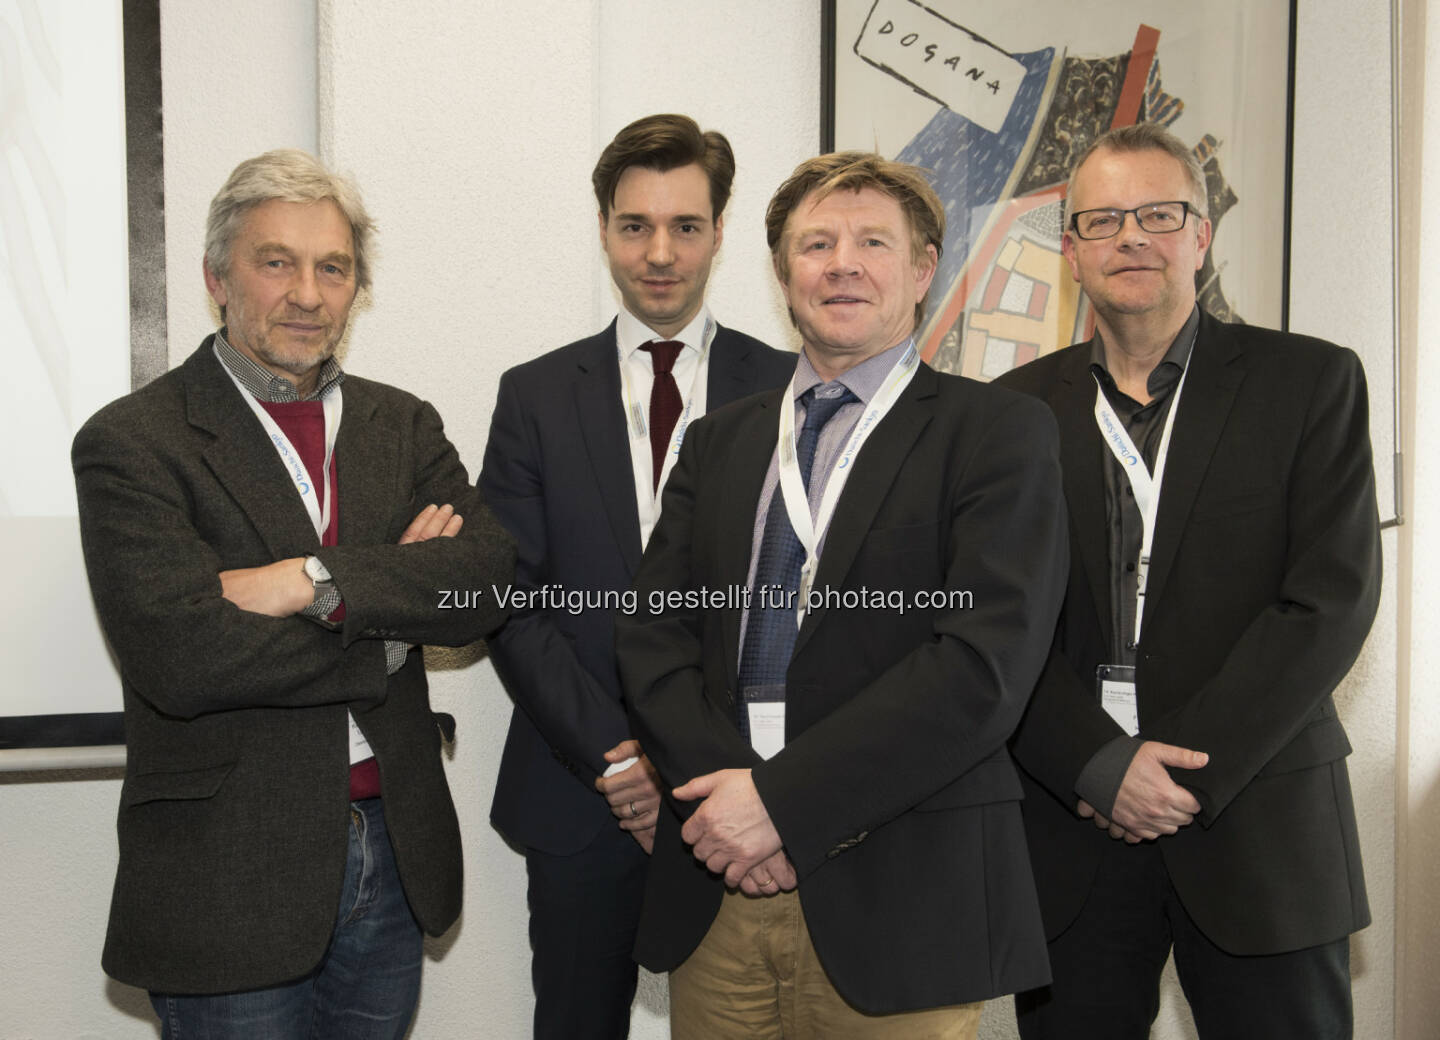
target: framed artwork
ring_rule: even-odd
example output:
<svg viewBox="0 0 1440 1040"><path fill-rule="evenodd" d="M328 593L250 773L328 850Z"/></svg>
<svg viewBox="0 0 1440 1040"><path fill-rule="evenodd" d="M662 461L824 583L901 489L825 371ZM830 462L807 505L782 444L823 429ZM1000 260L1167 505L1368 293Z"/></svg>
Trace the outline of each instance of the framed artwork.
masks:
<svg viewBox="0 0 1440 1040"><path fill-rule="evenodd" d="M0 686L0 770L113 764L124 760L120 680L93 611L82 553L69 446L78 427L100 406L166 371L164 213L159 0L73 0L63 6L35 0L0 0L0 147L0 316L10 377L0 384L0 436L18 448L0 474L0 564L9 579L0 602L0 650L7 663L7 682Z"/></svg>
<svg viewBox="0 0 1440 1040"><path fill-rule="evenodd" d="M1138 122L1160 123L1193 147L1206 175L1214 240L1197 282L1201 305L1220 318L1286 327L1293 74L1293 0L1217 0L1204 4L1165 0L1084 5L1061 0L825 0L822 7L822 149L869 149L926 168L946 207L947 234L925 321L918 334L923 357L937 368L984 380L1090 335L1094 320L1060 253L1064 193L1072 159L1105 129Z"/></svg>

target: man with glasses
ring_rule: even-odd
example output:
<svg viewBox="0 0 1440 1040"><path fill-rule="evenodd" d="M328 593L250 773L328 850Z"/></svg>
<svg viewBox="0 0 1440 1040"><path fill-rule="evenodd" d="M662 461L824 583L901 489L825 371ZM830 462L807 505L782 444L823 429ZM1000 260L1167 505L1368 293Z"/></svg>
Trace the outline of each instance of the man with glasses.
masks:
<svg viewBox="0 0 1440 1040"><path fill-rule="evenodd" d="M1363 370L1352 352L1315 339L1219 322L1197 307L1195 281L1211 239L1204 176L1189 149L1162 128L1145 124L1111 130L1080 156L1069 181L1063 253L1095 311L1095 338L1036 361L999 380L1047 401L1060 426L1072 545L1070 582L1051 655L1013 745L1027 788L1024 812L1049 943L1054 983L1016 998L1024 1038L1145 1038L1158 1010L1158 979L1171 948L1202 1039L1351 1037L1348 935L1370 922L1345 757L1351 750L1331 697L1365 640L1379 600L1380 552Z"/></svg>

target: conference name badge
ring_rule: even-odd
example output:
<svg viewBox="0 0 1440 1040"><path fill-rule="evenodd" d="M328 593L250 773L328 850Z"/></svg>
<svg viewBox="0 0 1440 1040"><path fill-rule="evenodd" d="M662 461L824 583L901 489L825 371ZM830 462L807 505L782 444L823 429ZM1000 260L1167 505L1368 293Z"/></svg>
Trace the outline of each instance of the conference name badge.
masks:
<svg viewBox="0 0 1440 1040"><path fill-rule="evenodd" d="M742 691L746 710L752 748L763 758L767 760L783 749L785 741L785 684L748 685Z"/></svg>
<svg viewBox="0 0 1440 1040"><path fill-rule="evenodd" d="M1103 664L1096 668L1096 690L1101 706L1112 719L1131 737L1137 736L1139 732L1137 689L1134 666Z"/></svg>

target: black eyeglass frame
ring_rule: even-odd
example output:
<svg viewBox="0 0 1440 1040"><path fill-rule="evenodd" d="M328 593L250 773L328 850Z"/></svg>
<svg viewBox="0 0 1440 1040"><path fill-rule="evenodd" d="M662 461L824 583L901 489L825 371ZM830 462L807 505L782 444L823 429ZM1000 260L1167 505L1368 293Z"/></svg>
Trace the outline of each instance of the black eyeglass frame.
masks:
<svg viewBox="0 0 1440 1040"><path fill-rule="evenodd" d="M1189 214L1196 211L1194 206L1185 200L1167 200L1148 203L1131 209L1121 209L1109 207L1094 208L1075 212L1070 216L1070 229L1080 239L1086 241L1097 241L1116 237L1123 228L1126 215L1133 215L1138 226L1147 233L1156 234L1167 234L1180 231L1186 226ZM1091 213L1119 214L1114 232L1108 235L1088 236L1080 231L1078 217ZM1147 227L1141 215L1142 210L1153 210L1157 207L1179 205L1182 210L1181 220L1174 228L1157 229Z"/></svg>

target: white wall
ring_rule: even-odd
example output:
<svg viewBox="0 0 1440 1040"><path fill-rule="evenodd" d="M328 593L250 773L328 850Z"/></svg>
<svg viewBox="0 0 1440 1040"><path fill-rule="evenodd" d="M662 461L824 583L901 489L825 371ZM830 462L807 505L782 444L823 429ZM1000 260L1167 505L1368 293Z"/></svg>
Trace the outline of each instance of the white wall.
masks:
<svg viewBox="0 0 1440 1040"><path fill-rule="evenodd" d="M434 401L472 472L481 458L497 377L511 365L601 326L615 307L597 245L589 172L600 149L624 122L652 111L684 111L731 137L740 167L710 297L719 320L780 343L791 336L769 274L761 214L770 193L792 166L818 148L818 4L533 0L461 5L435 0L383 5L349 0L244 0L218 5L163 0L170 359L178 362L214 326L198 272L205 205L236 161L274 146L309 146L357 176L381 228L374 306L356 316L346 362L352 371L402 385ZM1354 346L1382 346L1389 338L1386 4L1380 1L1304 0L1301 11L1292 326ZM0 788L0 921L0 1037L153 1037L142 994L105 980L97 965L113 868L116 778L90 773L72 779L30 776ZM476 651L429 655L434 701L459 718L460 734L448 767L466 841L467 909L459 925L431 947L414 1037L525 1036L530 1013L523 863L488 826L488 805L509 706L492 670ZM1393 1035L1397 539L1386 533L1386 590L1375 632L1340 701L1356 750L1351 761L1376 924L1354 941L1357 1036L1372 1040ZM1434 813L1440 731L1410 728L1412 812ZM638 1040L664 1037L663 987L647 979L633 1031ZM1194 1032L1172 987L1155 1033L1158 1040L1187 1040ZM1401 937L1417 951L1437 934L1421 889ZM1416 525L1440 497L1440 478L1417 466ZM991 1007L981 1036L995 1040L1015 1035L1007 1000ZM1418 676L1433 674L1433 647L1406 647ZM1412 683L1411 718L1426 705L1419 681ZM1440 414L1429 409L1419 422L1440 437ZM1426 225L1440 231L1433 203ZM1391 450L1377 428L1377 453ZM1440 384L1440 368L1419 377Z"/></svg>
<svg viewBox="0 0 1440 1040"><path fill-rule="evenodd" d="M1388 1L1303 0L1298 24L1291 283L1291 328L1353 347L1366 361L1372 406L1372 443L1383 473L1393 450L1390 357L1392 319ZM1395 813L1397 531L1383 533L1384 571L1381 605L1366 648L1335 699L1355 750L1349 760L1373 923L1350 942L1357 1038L1393 1036ZM1389 488L1383 488L1380 501L1390 501Z"/></svg>
<svg viewBox="0 0 1440 1040"><path fill-rule="evenodd" d="M1435 329L1440 326L1440 75L1424 76L1425 71L1440 70L1440 14L1432 3L1407 6L1405 40L1416 72L1405 93L1415 167L1405 198L1413 208L1404 223L1408 257L1414 262L1405 275L1406 317L1412 319L1413 348L1406 355L1407 485L1410 489L1409 522L1401 535L1408 579L1401 591L1399 732L1397 806L1400 825L1397 834L1397 903L1398 931L1396 1036L1402 1040L1431 1040L1440 1021L1440 981L1434 969L1435 943L1440 934L1440 894L1435 883L1440 853L1440 711L1440 647L1433 635L1433 619L1440 615L1440 524L1440 354L1435 349Z"/></svg>

